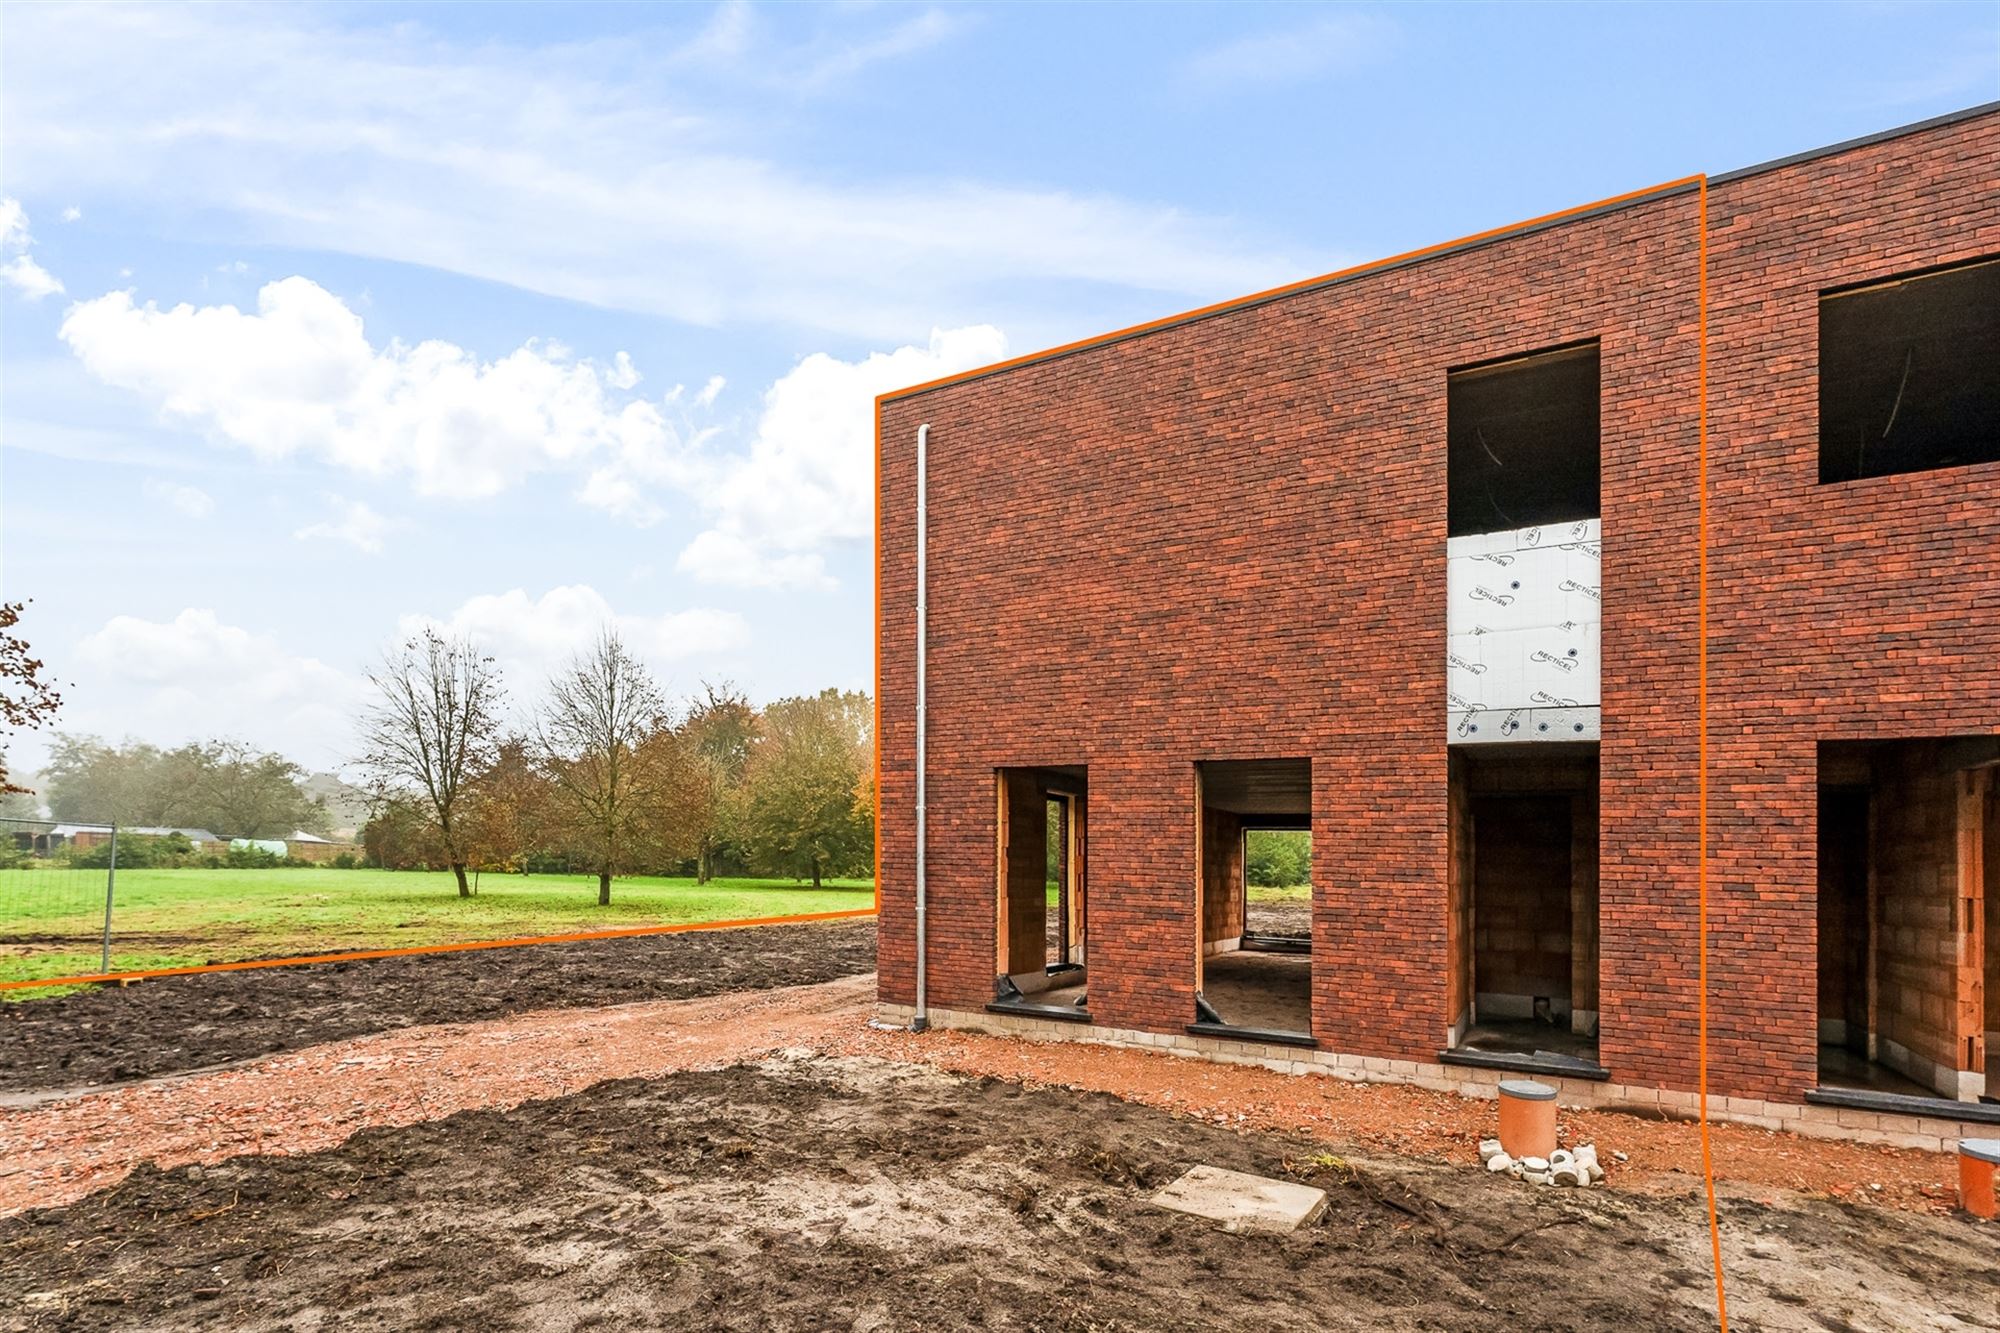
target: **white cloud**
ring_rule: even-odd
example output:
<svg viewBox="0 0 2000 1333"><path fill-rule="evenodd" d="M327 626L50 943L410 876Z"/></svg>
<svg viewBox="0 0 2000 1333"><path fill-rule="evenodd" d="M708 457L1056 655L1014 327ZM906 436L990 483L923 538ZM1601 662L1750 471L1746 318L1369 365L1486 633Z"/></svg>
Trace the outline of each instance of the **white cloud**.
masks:
<svg viewBox="0 0 2000 1333"><path fill-rule="evenodd" d="M624 357L608 368L572 359L557 345L532 343L489 363L448 342L370 344L361 319L341 299L304 277L290 277L262 287L254 313L227 306L138 306L130 292L115 292L72 306L59 333L92 376L147 396L167 420L189 424L271 460L306 455L372 476L406 475L421 494L480 497L498 493L534 472L603 459L585 499L618 512L643 517L639 483L672 480L681 443L657 407L642 400L614 401L613 391L638 379Z"/></svg>
<svg viewBox="0 0 2000 1333"><path fill-rule="evenodd" d="M126 290L72 305L59 332L89 375L145 395L167 421L185 423L272 461L303 455L370 476L407 476L422 495L490 497L541 471L574 474L578 501L639 525L656 522L669 492L693 497L711 522L679 555L678 569L706 581L739 586L829 588L821 552L828 544L868 536L873 502L873 399L879 393L1000 360L1005 337L990 325L932 332L929 342L847 362L823 353L806 357L767 390L747 449L725 450L720 429L667 418L667 411L708 413L724 389L723 376L710 377L687 408L682 384L656 402L626 394L643 378L623 351L608 366L577 359L556 342L533 342L491 363L447 342L371 344L360 316L338 297L302 276L262 287L256 308L138 305ZM384 521L365 506L335 499L336 517L298 530L300 538L336 538L369 552L380 551Z"/></svg>
<svg viewBox="0 0 2000 1333"><path fill-rule="evenodd" d="M742 319L876 340L905 340L934 323L986 318L1053 336L1116 317L1253 290L1331 266L1328 255L1287 253L1254 236L1255 222L1191 216L1166 203L1015 182L878 170L851 177L794 157L784 104L957 32L955 18L889 9L848 15L807 42L775 47L746 15L724 12L705 35L677 49L658 32L528 48L499 41L458 44L415 24L370 22L343 28L308 10L117 7L22 9L10 15L10 44L37 57L15 63L1 92L8 175L24 189L85 195L94 189L146 201L168 235L194 216L226 218L243 243L321 249L433 267L574 300L710 325ZM1106 303L1106 288L1151 295Z"/></svg>
<svg viewBox="0 0 2000 1333"><path fill-rule="evenodd" d="M353 749L352 720L366 683L319 660L289 653L275 639L224 623L213 609L188 608L164 623L120 615L77 643L71 659L77 683L65 693L64 728L113 736L132 734L166 744L220 735L232 736L315 762L344 755Z"/></svg>
<svg viewBox="0 0 2000 1333"><path fill-rule="evenodd" d="M18 251L0 264L0 282L13 287L27 300L37 301L64 291L64 285L25 252L33 243L25 210L17 199L0 198L0 251Z"/></svg>
<svg viewBox="0 0 2000 1333"><path fill-rule="evenodd" d="M894 61L936 46L970 27L970 19L964 14L931 9L857 42L844 43L816 58L792 80L799 87L816 92L853 79L873 65Z"/></svg>
<svg viewBox="0 0 2000 1333"><path fill-rule="evenodd" d="M65 291L62 283L28 255L19 255L0 265L0 280L17 289L26 300L36 301Z"/></svg>
<svg viewBox="0 0 2000 1333"><path fill-rule="evenodd" d="M714 582L748 586L828 586L819 550L832 543L871 536L874 490L874 399L878 394L1001 360L1007 343L1000 331L989 326L934 331L926 347L907 346L849 363L821 353L806 358L768 390L749 451L728 461L701 497L714 522L681 553L677 567L685 573Z"/></svg>
<svg viewBox="0 0 2000 1333"><path fill-rule="evenodd" d="M149 497L174 509L186 517L199 520L211 516L215 506L213 498L201 488L156 478L147 478L143 485L144 493Z"/></svg>
<svg viewBox="0 0 2000 1333"><path fill-rule="evenodd" d="M813 552L784 554L762 549L738 534L710 528L698 534L678 555L675 569L705 583L742 587L780 587L828 590L838 585L826 571L823 555Z"/></svg>
<svg viewBox="0 0 2000 1333"><path fill-rule="evenodd" d="M1303 26L1248 35L1204 51L1188 62L1188 70L1198 82L1213 84L1251 84L1264 88L1355 67L1379 55L1391 41L1395 29L1386 19L1374 14L1347 12L1326 15Z"/></svg>
<svg viewBox="0 0 2000 1333"><path fill-rule="evenodd" d="M735 612L702 607L658 615L618 614L604 596L587 584L554 587L537 598L522 589L473 597L446 616L404 615L399 622L399 635L410 636L428 625L474 640L500 663L517 695L538 690L541 683L560 669L605 626L614 626L629 648L654 665L726 658L749 646L748 624Z"/></svg>
<svg viewBox="0 0 2000 1333"><path fill-rule="evenodd" d="M326 499L333 513L331 518L304 526L294 531L295 538L301 540L325 539L343 542L367 554L379 554L383 548L383 539L390 527L390 522L364 502L345 499L337 495L328 495Z"/></svg>
<svg viewBox="0 0 2000 1333"><path fill-rule="evenodd" d="M62 209L61 220L66 223L73 223L81 220L83 215L80 207L72 205Z"/></svg>

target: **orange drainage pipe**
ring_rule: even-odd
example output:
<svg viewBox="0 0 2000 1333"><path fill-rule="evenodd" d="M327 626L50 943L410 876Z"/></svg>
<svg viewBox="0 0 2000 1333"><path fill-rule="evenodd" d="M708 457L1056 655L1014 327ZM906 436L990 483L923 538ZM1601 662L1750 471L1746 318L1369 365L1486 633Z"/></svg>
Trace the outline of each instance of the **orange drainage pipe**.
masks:
<svg viewBox="0 0 2000 1333"><path fill-rule="evenodd" d="M119 972L103 972L51 978L0 982L0 991L223 972L312 965L418 955L452 953L559 943L579 942L870 917L876 915L874 907L760 918L680 923L589 932L356 951Z"/></svg>

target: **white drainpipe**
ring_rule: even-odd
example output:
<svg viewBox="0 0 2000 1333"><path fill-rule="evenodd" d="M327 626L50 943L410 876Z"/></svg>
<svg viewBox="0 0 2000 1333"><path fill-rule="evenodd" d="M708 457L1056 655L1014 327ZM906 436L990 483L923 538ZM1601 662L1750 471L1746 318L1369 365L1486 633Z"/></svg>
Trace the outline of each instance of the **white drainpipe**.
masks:
<svg viewBox="0 0 2000 1333"><path fill-rule="evenodd" d="M915 948L916 969L915 1010L910 1030L922 1033L928 1026L927 997L927 891L926 872L927 846L927 448L930 426L926 423L918 428L916 448L916 715Z"/></svg>

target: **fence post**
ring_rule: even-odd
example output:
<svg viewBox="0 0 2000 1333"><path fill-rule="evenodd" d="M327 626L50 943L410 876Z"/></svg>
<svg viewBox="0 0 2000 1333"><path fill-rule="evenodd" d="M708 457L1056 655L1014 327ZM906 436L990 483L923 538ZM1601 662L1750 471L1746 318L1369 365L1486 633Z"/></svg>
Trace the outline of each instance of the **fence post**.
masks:
<svg viewBox="0 0 2000 1333"><path fill-rule="evenodd" d="M117 847L117 826L113 824L111 832L109 860L107 875L102 942L101 971L108 973L110 969L110 960Z"/></svg>

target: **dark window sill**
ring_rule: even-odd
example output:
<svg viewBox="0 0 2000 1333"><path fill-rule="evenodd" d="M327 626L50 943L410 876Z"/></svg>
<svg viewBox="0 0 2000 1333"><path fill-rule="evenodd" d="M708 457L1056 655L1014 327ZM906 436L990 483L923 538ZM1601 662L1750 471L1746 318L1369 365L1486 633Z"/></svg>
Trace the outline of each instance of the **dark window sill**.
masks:
<svg viewBox="0 0 2000 1333"><path fill-rule="evenodd" d="M1292 1031L1259 1029L1212 1022L1196 1022L1186 1025L1186 1031L1194 1035L1269 1044L1274 1044L1317 1049L1320 1043L1308 1033Z"/></svg>
<svg viewBox="0 0 2000 1333"><path fill-rule="evenodd" d="M1604 1066L1576 1057L1552 1056L1518 1053L1452 1049L1439 1052L1441 1064L1494 1069L1603 1082L1610 1080L1610 1071Z"/></svg>
<svg viewBox="0 0 2000 1333"><path fill-rule="evenodd" d="M1984 1124L2000 1124L2000 1102L1968 1102L1940 1097L1929 1097L1841 1087L1817 1087L1806 1091L1804 1100L1810 1104Z"/></svg>

